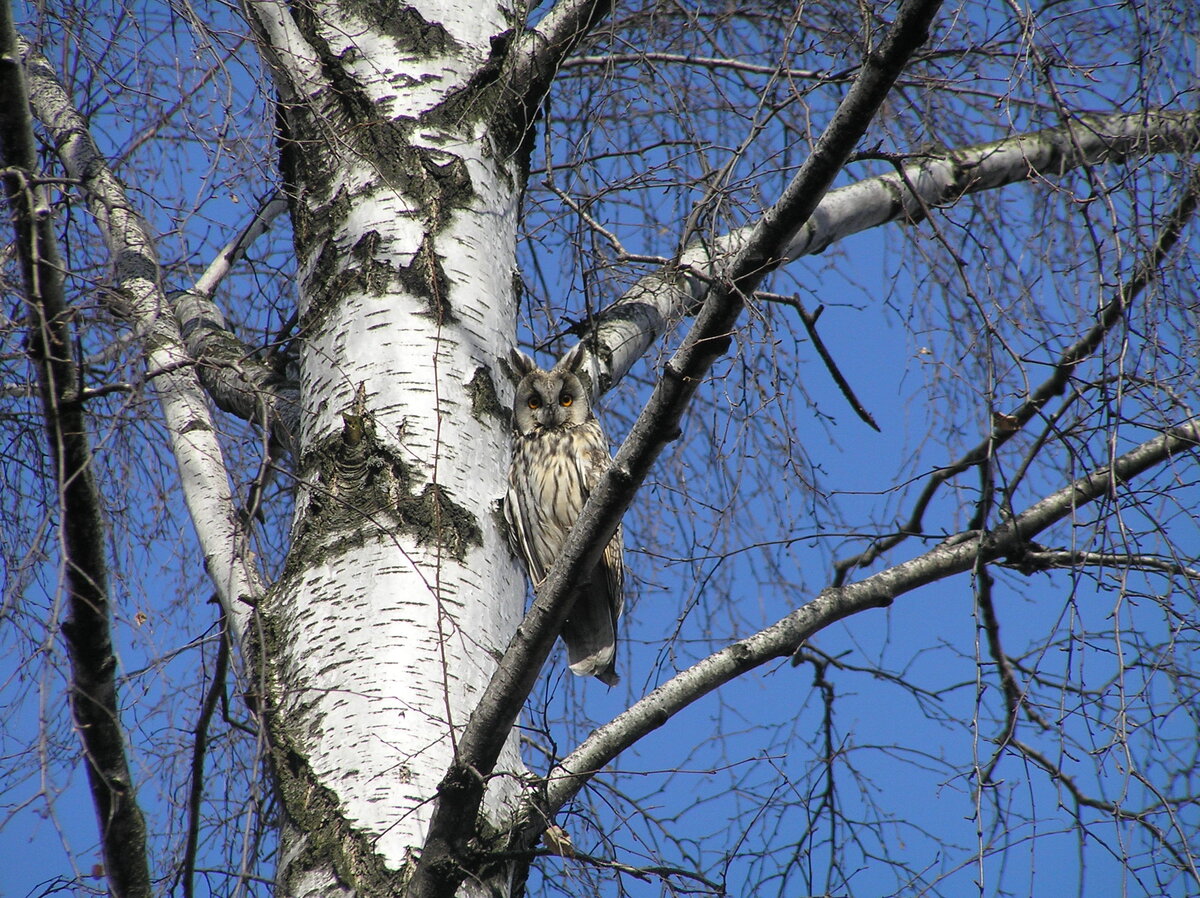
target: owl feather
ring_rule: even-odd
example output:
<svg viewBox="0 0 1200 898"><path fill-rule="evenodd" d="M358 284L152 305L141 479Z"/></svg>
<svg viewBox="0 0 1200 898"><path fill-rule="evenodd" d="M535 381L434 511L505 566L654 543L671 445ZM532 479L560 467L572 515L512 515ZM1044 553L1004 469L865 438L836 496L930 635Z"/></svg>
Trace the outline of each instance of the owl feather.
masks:
<svg viewBox="0 0 1200 898"><path fill-rule="evenodd" d="M508 360L521 379L517 387L513 413L515 441L504 514L514 552L523 560L536 591L558 556L594 485L611 463L607 440L592 411L590 398L577 372L583 356L581 343L567 353L551 371L540 369L530 357L514 349ZM561 635L567 647L570 671L578 676L594 676L610 686L619 681L615 668L617 621L623 608L623 534L618 527L591 576L572 601Z"/></svg>

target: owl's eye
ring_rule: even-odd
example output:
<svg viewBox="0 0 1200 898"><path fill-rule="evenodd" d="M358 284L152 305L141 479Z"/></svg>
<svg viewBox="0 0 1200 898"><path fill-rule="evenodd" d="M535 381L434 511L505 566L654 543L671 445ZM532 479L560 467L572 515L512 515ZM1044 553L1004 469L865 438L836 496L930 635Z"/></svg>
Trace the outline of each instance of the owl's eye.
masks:
<svg viewBox="0 0 1200 898"><path fill-rule="evenodd" d="M560 403L565 407L570 406L573 401L573 396L569 393L565 393L560 394Z"/></svg>
<svg viewBox="0 0 1200 898"><path fill-rule="evenodd" d="M542 401L539 397L535 396L531 396L528 401L528 407L535 410L541 407Z"/></svg>

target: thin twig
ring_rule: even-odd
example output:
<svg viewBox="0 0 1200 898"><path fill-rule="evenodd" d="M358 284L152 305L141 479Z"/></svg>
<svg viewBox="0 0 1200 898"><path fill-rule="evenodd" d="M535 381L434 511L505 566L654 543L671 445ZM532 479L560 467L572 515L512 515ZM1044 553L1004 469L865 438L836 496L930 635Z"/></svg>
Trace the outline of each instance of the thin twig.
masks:
<svg viewBox="0 0 1200 898"><path fill-rule="evenodd" d="M1122 321L1130 304L1158 276L1160 264L1177 243L1183 229L1194 214L1200 194L1200 170L1190 178L1176 207L1163 223L1154 247L1139 260L1132 274L1099 313L1099 321L1059 356L1049 377L1015 411L996 417L1003 426L993 426L992 433L954 462L934 471L914 504L909 516L892 534L876 540L866 550L834 563L834 586L841 585L852 569L870 564L882 554L914 535L922 532L925 513L942 484L966 470L982 463L1001 446L1023 430L1026 424L1054 397L1062 394L1075 370L1100 347L1108 333Z"/></svg>
<svg viewBox="0 0 1200 898"><path fill-rule="evenodd" d="M188 804L188 820L184 860L180 875L185 898L193 898L194 888L195 862L198 848L201 807L205 780L204 765L207 749L209 727L218 702L225 690L229 656L229 644L223 611L218 619L219 639L212 681L201 706L201 712L193 731L194 739L190 769L191 777Z"/></svg>
<svg viewBox="0 0 1200 898"><path fill-rule="evenodd" d="M819 305L814 312L809 312L797 296L788 297L759 291L755 295L768 301L789 306L796 310L814 347L845 398L861 420L877 432L882 432L873 417L857 397L847 380L836 363L816 328L817 322L825 307Z"/></svg>
<svg viewBox="0 0 1200 898"><path fill-rule="evenodd" d="M425 843L408 891L411 898L447 898L456 891L467 872L459 858L470 836L484 795L484 778L490 773L569 611L569 602L593 568L654 461L680 432L681 417L716 359L725 352L746 299L781 261L781 248L794 232L796 222L807 220L876 115L910 56L925 40L941 0L904 0L887 35L871 54L808 157L772 207L764 213L724 273L723 281L710 289L693 326L672 359L607 472L595 488L530 609L511 640L496 671L465 728L452 763L439 787ZM544 824L539 822L518 834L526 848L539 838Z"/></svg>
<svg viewBox="0 0 1200 898"><path fill-rule="evenodd" d="M67 616L61 627L70 661L69 701L99 827L101 854L109 890L123 898L148 898L152 895L146 829L126 751L115 677L117 666L110 619L110 584L103 502L96 480L88 424L80 394L82 388L77 346L65 286L65 266L59 251L47 199L36 177L37 160L26 76L21 63L22 42L15 32L10 3L0 1L0 165L6 166L2 181L15 228L28 325L28 354L35 370L59 514L59 552Z"/></svg>

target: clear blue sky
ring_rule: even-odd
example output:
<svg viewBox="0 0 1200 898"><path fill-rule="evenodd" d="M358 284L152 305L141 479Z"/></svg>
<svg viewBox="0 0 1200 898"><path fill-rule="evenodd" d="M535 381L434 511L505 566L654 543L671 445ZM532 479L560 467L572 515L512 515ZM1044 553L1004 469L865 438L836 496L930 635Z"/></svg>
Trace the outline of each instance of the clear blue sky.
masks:
<svg viewBox="0 0 1200 898"><path fill-rule="evenodd" d="M742 354L717 366L722 380L705 391L678 444L664 457L628 522L628 558L634 586L623 634L622 686L612 691L564 677L558 656L525 721L539 740L549 733L563 754L588 731L694 658L774 621L828 583L830 557L843 555L863 531L838 528L823 501L835 502L845 522L866 529L871 511L903 508L896 479L924 473L948 459L935 438L959 429L967 446L985 432L986 409L948 421L922 374L925 364L957 365L944 335L911 333L902 320L921 303L934 302L928 283L915 283L896 261L903 234L897 226L857 237L793 268L794 286L810 306L825 304L820 330L848 380L883 429L879 434L858 421L807 344L793 315L776 309L770 337L760 328ZM978 632L969 577L960 576L838 625L815 639L816 648L864 671L828 671L834 695L839 810L863 828L868 852L881 843L928 881L946 874L945 894L974 894L978 868L949 869L963 854L941 846L976 844L970 759L988 760L991 722L971 733L979 696L991 715L997 706L994 677L976 683L976 659L988 655ZM768 665L700 702L617 760L615 775L592 793L616 845L596 850L636 866L654 855L729 880L733 894L781 859L718 861L724 851L801 839L807 809L817 806L811 773L819 753L822 706L810 666ZM145 551L122 542L115 584L121 609L115 624L124 675L122 687L144 807L159 825L167 800L180 796L185 779L162 785L152 770L157 750L185 740L198 711L193 693L178 699L172 683L196 684L202 653L187 646L210 630L213 619L199 559L178 552L170 540L151 541ZM26 642L0 626L1 758L14 760L37 741L39 712L55 716L53 802L38 799L39 781L8 781L0 811L11 816L0 831L0 897L13 898L53 891L56 878L76 876L66 857L91 858L97 827L63 714L64 682L49 667L43 681L20 680ZM983 870L988 895L1000 878L1011 894L1036 896L1152 894L1101 841L1063 833L1070 798L1031 766L1009 759L996 772L1003 785L986 795L1038 824L981 836L987 844L1013 846L1004 857L989 857ZM1015 651L1057 627L1105 633L1118 621L1153 619L1084 581L1076 593L1065 575L1004 578L995 591L1007 646ZM204 196L203 211L166 243L198 267L247 220L256 198L254 177L225 186L211 121L193 120L202 142L181 144L182 196ZM585 289L568 235L524 250L523 275L565 303ZM163 513L150 510L156 485L170 480L151 458L127 495L109 495L118 510L131 510L139 533L190 534L176 496ZM776 460L751 453L725 464L754 437L742 431L757 411L794 436L796 466L819 485L815 492L795 487L802 477L770 482ZM603 419L611 438L619 441L655 368L650 360L605 401ZM803 358L765 399L754 392L772 339ZM1093 744L1110 774L1102 785L1086 781L1087 759L1063 760L1088 786L1116 798L1127 779L1099 731ZM623 208L629 249L669 254L673 235L638 230L636 203ZM857 895L891 894L895 873L865 862L849 877ZM665 844L637 820L620 822L632 801L671 823L679 844ZM50 566L20 596L34 616L53 602L57 576ZM125 147L141 122L123 125L117 114L95 118L102 146ZM172 219L171 200L145 188L137 196L161 231ZM1097 682L1126 673L1101 644L1085 672ZM668 184L636 201L686 209L693 195ZM183 29L162 28L164 60L192 52ZM551 881L587 876L585 868L548 858L540 868ZM562 821L579 845L596 849L597 841L582 815ZM260 259L239 285L257 301L258 273L269 289L269 260ZM865 670L874 666L895 670L928 694L918 696ZM799 869L811 863L820 890L824 829L812 853L797 849ZM1193 730L1182 719L1157 722L1155 738L1186 738ZM1053 351L1032 338L1021 348L1038 373ZM661 894L659 885L625 877L621 884L634 898ZM1066 698L1059 721L1078 735L1088 724ZM964 526L946 506L938 505L931 528ZM1051 654L1037 661L1053 673L1079 661ZM1200 496L1192 485L1174 496L1181 507L1200 507ZM777 882L780 896L802 895L802 877ZM1114 844L1131 836L1099 822L1094 831ZM660 505L672 512L673 530L644 512ZM1194 559L1200 548L1184 521L1178 533ZM781 803L764 813L755 796L772 791ZM544 338L555 322L533 317L534 338ZM261 304L245 317L279 323ZM561 717L580 708L589 721L564 724ZM759 538L795 542L752 551ZM235 61L232 83L252 95ZM901 561L920 550L915 542L890 557ZM209 790L224 794L231 786L214 777ZM725 514L735 514L738 529L724 533ZM979 278L1004 276L1002 261ZM668 151L644 157L665 164Z"/></svg>

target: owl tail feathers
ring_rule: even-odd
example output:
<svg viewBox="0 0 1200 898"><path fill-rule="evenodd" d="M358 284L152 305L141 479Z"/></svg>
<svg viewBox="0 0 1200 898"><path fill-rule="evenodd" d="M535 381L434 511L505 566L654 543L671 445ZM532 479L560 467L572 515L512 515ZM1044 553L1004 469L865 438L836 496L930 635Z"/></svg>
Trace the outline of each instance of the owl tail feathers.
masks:
<svg viewBox="0 0 1200 898"><path fill-rule="evenodd" d="M593 676L611 688L620 682L620 678L615 669L615 663L611 649L596 654L578 657L568 642L569 668L572 673L578 676ZM607 654L607 660L600 660Z"/></svg>
<svg viewBox="0 0 1200 898"><path fill-rule="evenodd" d="M616 626L606 592L590 595L586 591L577 599L570 616L564 623L561 635L567 647L569 666L572 673L578 676L593 676L610 687L620 682L615 667Z"/></svg>

